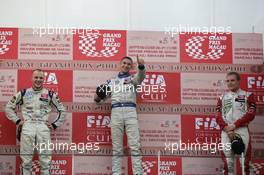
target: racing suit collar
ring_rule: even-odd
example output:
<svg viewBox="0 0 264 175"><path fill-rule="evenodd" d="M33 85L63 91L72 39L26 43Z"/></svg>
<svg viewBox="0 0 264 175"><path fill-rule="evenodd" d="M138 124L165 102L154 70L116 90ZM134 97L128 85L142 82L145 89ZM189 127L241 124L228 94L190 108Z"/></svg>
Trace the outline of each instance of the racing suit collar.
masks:
<svg viewBox="0 0 264 175"><path fill-rule="evenodd" d="M230 91L232 94L236 94L240 92L242 90L239 88L235 91Z"/></svg>
<svg viewBox="0 0 264 175"><path fill-rule="evenodd" d="M42 91L43 90L43 86L41 89L36 89L32 87L31 89L35 92L37 93Z"/></svg>
<svg viewBox="0 0 264 175"><path fill-rule="evenodd" d="M130 76L129 72L119 72L118 74L118 78L125 78L129 76Z"/></svg>

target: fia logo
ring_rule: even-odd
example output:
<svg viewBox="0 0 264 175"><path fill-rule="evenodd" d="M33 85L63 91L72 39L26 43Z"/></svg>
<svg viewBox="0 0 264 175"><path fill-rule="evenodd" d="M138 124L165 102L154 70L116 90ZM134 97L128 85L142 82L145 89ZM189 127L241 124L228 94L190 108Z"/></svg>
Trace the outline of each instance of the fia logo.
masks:
<svg viewBox="0 0 264 175"><path fill-rule="evenodd" d="M142 83L142 85L153 85L166 86L166 83L163 75L149 74L147 74L146 77Z"/></svg>
<svg viewBox="0 0 264 175"><path fill-rule="evenodd" d="M255 89L264 89L264 78L263 78L264 76L249 76L247 79L248 89L254 88Z"/></svg>
<svg viewBox="0 0 264 175"><path fill-rule="evenodd" d="M142 85L144 88L144 92L141 96L141 97L143 100L160 101L165 100L167 96L166 86L166 82L164 76L165 75L159 74L147 74L145 79L143 80Z"/></svg>
<svg viewBox="0 0 264 175"><path fill-rule="evenodd" d="M207 117L205 118L195 118L195 129L198 130L220 130L220 128L216 121L216 118L211 118Z"/></svg>
<svg viewBox="0 0 264 175"><path fill-rule="evenodd" d="M53 72L45 72L44 75L45 75L44 84L49 85L53 84L56 85L58 84L57 77L56 79L56 74Z"/></svg>
<svg viewBox="0 0 264 175"><path fill-rule="evenodd" d="M110 116L106 116L100 115L96 116L92 115L88 115L87 118L87 127L90 128L105 128L110 127Z"/></svg>

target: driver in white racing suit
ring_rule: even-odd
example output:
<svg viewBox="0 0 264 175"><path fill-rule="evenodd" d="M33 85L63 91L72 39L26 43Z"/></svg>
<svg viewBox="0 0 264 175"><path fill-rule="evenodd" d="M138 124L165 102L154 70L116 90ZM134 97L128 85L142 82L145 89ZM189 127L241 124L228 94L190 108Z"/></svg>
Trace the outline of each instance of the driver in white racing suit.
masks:
<svg viewBox="0 0 264 175"><path fill-rule="evenodd" d="M52 150L48 150L48 143L51 143L50 131L55 129L64 123L65 119L65 109L63 105L60 101L58 96L54 93L47 89L43 88L44 77L44 73L41 69L37 69L33 71L32 82L32 88L25 89L19 92L7 103L5 111L6 111L6 116L16 124L18 128L22 128L20 144L20 156L22 160L21 173L23 175L30 175L30 172L32 164L32 160L34 152L34 148L37 147L38 148L40 165L41 165L41 175L50 175L51 151ZM53 106L57 109L58 113L57 117L51 124L48 122L48 118ZM16 108L18 105L22 107L21 108L23 119L19 118L16 113ZM39 149L39 144L45 144L45 147L42 147L41 153Z"/></svg>
<svg viewBox="0 0 264 175"><path fill-rule="evenodd" d="M132 67L133 63L132 59L129 57L123 57L120 63L120 70L119 74L115 77L107 81L107 86L110 87L111 95L110 93L112 103L111 120L111 125L112 147L113 152L112 163L112 175L121 175L121 168L123 152L123 135L125 130L127 135L128 140L128 144L131 151L132 161L132 167L134 175L142 175L143 173L142 167L140 137L138 120L136 106L136 87L141 84L145 77L145 71L144 60L137 58L138 68L138 73L134 76L129 73L129 72ZM100 98L97 93L95 96L95 100L98 104L104 97Z"/></svg>

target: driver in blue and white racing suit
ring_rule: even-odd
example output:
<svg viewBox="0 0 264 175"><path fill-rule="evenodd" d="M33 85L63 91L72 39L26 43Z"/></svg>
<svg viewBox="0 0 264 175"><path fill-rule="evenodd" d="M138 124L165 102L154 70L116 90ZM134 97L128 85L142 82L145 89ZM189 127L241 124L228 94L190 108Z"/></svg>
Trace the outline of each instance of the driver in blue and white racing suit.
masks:
<svg viewBox="0 0 264 175"><path fill-rule="evenodd" d="M136 106L136 89L141 83L145 77L145 72L144 60L137 58L138 68L138 73L134 76L129 73L132 68L133 62L130 57L124 57L120 62L120 71L118 75L107 81L106 86L110 88L111 93L106 95L111 96L112 105L111 118L111 130L113 155L112 160L112 171L113 175L121 175L121 165L123 153L123 135L125 130L127 135L128 140L128 144L131 151L132 159L132 167L134 175L143 175L142 167L140 137L139 127ZM95 101L98 103L104 99L104 96L100 97L99 93L95 95Z"/></svg>
<svg viewBox="0 0 264 175"><path fill-rule="evenodd" d="M48 148L48 143L51 143L50 131L55 129L64 123L65 119L65 109L63 105L60 101L58 96L50 90L43 88L44 77L44 73L41 69L37 69L33 71L32 82L32 88L25 89L19 92L7 103L5 111L7 118L13 121L19 127L17 128L22 128L20 144L20 155L22 160L21 175L30 175L30 172L32 164L32 160L34 152L34 148L38 145L42 145L45 144L45 147L41 147L42 151L38 148L39 154L39 158L41 169L41 175L50 175L51 152ZM51 123L48 122L48 118L53 106L57 109L58 115L56 119ZM21 119L17 116L16 111L16 106L21 106L21 109L23 118Z"/></svg>

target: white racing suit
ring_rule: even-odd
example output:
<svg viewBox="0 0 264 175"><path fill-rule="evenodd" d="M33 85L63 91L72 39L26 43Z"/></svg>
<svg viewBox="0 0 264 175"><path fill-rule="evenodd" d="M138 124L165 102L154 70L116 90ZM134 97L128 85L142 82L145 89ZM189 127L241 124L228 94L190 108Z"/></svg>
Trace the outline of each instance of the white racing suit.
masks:
<svg viewBox="0 0 264 175"><path fill-rule="evenodd" d="M224 144L230 143L231 141L227 133L223 131L224 127L230 124L234 124L237 128L233 131L240 135L245 145L245 153L244 151L245 159L245 170L246 174L249 174L249 163L251 155L251 150L250 137L248 128L248 124L254 119L256 110L256 105L254 95L240 89L236 92L228 92L224 94L218 99L217 106L217 122L222 130L221 135L221 142ZM233 152L230 150L225 149L222 153L222 158L224 162L224 171L226 175L234 175L235 171L234 165L235 159Z"/></svg>
<svg viewBox="0 0 264 175"><path fill-rule="evenodd" d="M112 148L113 152L112 163L112 175L120 175L121 171L123 152L123 135L125 130L127 135L128 141L128 145L131 151L132 163L133 175L143 175L142 166L140 136L138 120L137 116L136 103L136 87L141 84L145 77L145 68L142 64L142 66L138 66L139 69L137 74L134 76L127 73L120 73L115 77L107 81L107 83L111 89L111 99L112 103L111 120L111 126Z"/></svg>
<svg viewBox="0 0 264 175"><path fill-rule="evenodd" d="M53 92L43 88L42 90L36 91L31 88L25 89L16 94L6 105L6 116L15 123L18 124L21 120L16 114L16 106L20 104L24 123L22 129L20 144L20 154L22 161L22 165L21 169L22 175L30 175L30 172L32 164L32 160L35 146L39 144L46 144L46 148L42 148L42 153L38 149L39 155L39 159L41 167L41 175L50 175L51 150L46 149L49 141L51 144L50 130L46 124L53 105L57 109L58 115L56 119L52 124L53 128L55 129L61 125L65 120L65 109L63 105L60 101L58 96Z"/></svg>

